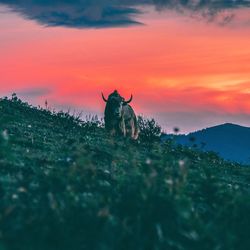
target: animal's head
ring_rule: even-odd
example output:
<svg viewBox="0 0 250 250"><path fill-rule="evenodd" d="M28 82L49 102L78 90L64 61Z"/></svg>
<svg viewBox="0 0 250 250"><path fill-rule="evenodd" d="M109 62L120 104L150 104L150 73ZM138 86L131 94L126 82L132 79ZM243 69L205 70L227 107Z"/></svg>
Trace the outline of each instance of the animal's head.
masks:
<svg viewBox="0 0 250 250"><path fill-rule="evenodd" d="M108 99L106 99L102 92L102 97L103 99L106 103L106 110L109 114L109 115L113 117L120 118L122 114L122 108L125 104L126 105L132 101L133 97L132 94L130 98L130 99L126 101L117 91L116 89L114 92L109 95Z"/></svg>

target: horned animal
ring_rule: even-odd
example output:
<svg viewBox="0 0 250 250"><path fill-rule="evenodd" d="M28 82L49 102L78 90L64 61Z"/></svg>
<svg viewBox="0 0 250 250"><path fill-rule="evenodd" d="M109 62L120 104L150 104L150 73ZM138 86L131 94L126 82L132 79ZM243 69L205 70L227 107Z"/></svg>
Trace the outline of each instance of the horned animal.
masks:
<svg viewBox="0 0 250 250"><path fill-rule="evenodd" d="M112 135L121 135L125 137L129 137L135 140L138 138L139 132L139 128L137 118L134 111L130 105L128 104L132 101L133 97L132 94L130 98L130 99L126 101L118 92L116 89L115 91L108 96L107 100L102 93L102 97L106 104L104 115L105 129Z"/></svg>

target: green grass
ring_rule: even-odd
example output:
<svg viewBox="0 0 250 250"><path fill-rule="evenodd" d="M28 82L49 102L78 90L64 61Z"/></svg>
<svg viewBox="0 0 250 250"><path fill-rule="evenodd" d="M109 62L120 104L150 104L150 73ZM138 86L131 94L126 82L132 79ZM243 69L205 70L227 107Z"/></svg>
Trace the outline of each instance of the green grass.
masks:
<svg viewBox="0 0 250 250"><path fill-rule="evenodd" d="M250 168L224 161L213 153L204 153L175 145L171 140L163 144L159 142L159 128L151 121L141 120L142 135L138 142L109 137L105 132L102 122L95 120L83 121L64 112L57 113L33 107L21 101L14 95L12 99L0 99L0 250L81 250L89 249L102 250L161 250L165 249L178 250L243 250L250 249L250 195Z"/></svg>

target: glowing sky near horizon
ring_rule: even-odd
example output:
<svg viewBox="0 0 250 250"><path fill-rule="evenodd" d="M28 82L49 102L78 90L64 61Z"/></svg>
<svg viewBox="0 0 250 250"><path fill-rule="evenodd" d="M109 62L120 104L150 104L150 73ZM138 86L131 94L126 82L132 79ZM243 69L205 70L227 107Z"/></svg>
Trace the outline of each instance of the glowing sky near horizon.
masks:
<svg viewBox="0 0 250 250"><path fill-rule="evenodd" d="M170 11L166 11L158 13L152 8L144 8L145 14L139 18L146 25L137 25L126 27L108 27L101 29L80 29L60 27L45 27L35 21L22 17L19 13L13 12L4 5L0 5L0 95L4 96L16 92L21 98L34 104L43 106L46 99L52 108L83 110L85 114L102 114L105 105L100 97L101 90L107 95L116 88L126 98L133 92L134 98L132 105L135 109L136 113L155 118L164 128L169 133L174 126L179 127L183 133L226 122L230 122L250 126L250 24L240 22L240 18L245 17L249 14L249 10L236 10L239 17L235 22L224 26L195 19Z"/></svg>

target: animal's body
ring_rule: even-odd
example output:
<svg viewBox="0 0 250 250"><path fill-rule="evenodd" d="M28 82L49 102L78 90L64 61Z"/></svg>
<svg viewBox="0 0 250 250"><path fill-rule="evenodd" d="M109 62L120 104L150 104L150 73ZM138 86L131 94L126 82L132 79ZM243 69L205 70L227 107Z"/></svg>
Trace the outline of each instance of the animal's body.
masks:
<svg viewBox="0 0 250 250"><path fill-rule="evenodd" d="M125 101L125 99L119 95L119 93L115 90L114 92L109 95L108 99L107 99L102 95L103 99L106 103L106 105L104 115L105 127L108 132L112 135L121 135L125 137L129 137L133 139L137 139L139 134L139 128L137 118L134 111L130 105L129 104L132 100L132 94L131 97L128 101Z"/></svg>

